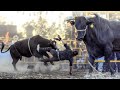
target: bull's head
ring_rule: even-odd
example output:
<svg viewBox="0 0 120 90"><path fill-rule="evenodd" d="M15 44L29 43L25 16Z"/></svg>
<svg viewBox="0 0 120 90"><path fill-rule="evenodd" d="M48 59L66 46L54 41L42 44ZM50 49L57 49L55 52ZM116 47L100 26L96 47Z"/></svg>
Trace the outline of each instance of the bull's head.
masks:
<svg viewBox="0 0 120 90"><path fill-rule="evenodd" d="M50 47L51 47L56 50L57 49L56 42L55 40L50 40L50 44L49 42Z"/></svg>
<svg viewBox="0 0 120 90"><path fill-rule="evenodd" d="M70 21L71 25L75 25L75 27L77 30L77 32L78 34L76 39L80 41L83 40L86 34L86 32L88 28L88 26L92 24L94 22L88 21L90 20L88 19L92 17L88 17L87 18L83 16L78 16L80 17L75 17L75 20L74 21ZM94 14L92 18L96 16L96 14Z"/></svg>

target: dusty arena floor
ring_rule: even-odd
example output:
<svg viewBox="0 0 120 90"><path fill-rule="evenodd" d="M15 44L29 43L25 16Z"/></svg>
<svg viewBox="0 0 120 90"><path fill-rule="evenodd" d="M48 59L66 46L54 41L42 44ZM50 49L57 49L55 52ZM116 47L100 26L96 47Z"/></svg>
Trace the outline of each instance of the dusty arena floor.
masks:
<svg viewBox="0 0 120 90"><path fill-rule="evenodd" d="M5 72L0 72L0 79L120 79L120 74L116 74L113 76L110 75L110 73L103 74L101 75L97 73L94 73L90 74L86 72L80 71L75 71L74 70L73 75L70 76L67 71L55 71L47 73L43 73L33 72L29 71L29 72L20 73L20 72L9 73Z"/></svg>
<svg viewBox="0 0 120 90"><path fill-rule="evenodd" d="M113 76L110 75L110 73L106 73L104 74L93 72L95 73L90 74L89 75L88 70L82 70L76 71L78 70L73 70L73 74L71 77L69 74L69 70L65 71L64 72L64 68L63 71L59 69L59 64L61 63L63 62L59 62L59 63L58 65L56 62L54 66L48 66L50 67L43 66L45 65L41 63L40 65L40 63L35 65L35 71L33 70L27 69L28 64L27 63L19 62L17 63L17 67L19 71L20 72L14 72L12 64L11 65L12 61L10 54L9 56L9 51L8 53L2 54L0 52L0 79L120 79L120 73L117 73ZM66 65L65 65L65 66L69 67Z"/></svg>
<svg viewBox="0 0 120 90"><path fill-rule="evenodd" d="M85 74L84 73L80 74L80 72L74 72L74 74L70 76L67 71L55 71L47 73L43 73L33 72L29 71L29 72L20 73L20 72L9 73L5 72L0 72L0 79L82 79L83 78Z"/></svg>

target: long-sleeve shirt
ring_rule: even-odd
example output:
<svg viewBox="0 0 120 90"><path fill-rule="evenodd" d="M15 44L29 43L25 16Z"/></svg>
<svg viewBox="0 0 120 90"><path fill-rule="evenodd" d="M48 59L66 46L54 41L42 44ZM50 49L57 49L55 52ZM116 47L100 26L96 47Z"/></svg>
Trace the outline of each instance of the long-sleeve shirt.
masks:
<svg viewBox="0 0 120 90"><path fill-rule="evenodd" d="M58 52L52 49L52 51L50 51L54 57L56 57L61 60L69 60L70 64L70 66L72 66L73 60L73 53L69 46L66 44L64 44L64 46L66 49L62 51L58 51ZM59 57L58 55L59 53Z"/></svg>

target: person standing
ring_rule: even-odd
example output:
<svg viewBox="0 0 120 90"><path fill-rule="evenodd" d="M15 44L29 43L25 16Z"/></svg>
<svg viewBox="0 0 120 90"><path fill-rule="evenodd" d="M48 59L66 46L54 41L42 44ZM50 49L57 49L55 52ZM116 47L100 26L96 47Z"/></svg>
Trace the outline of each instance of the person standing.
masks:
<svg viewBox="0 0 120 90"><path fill-rule="evenodd" d="M5 39L4 44L8 44L10 37L9 36L9 32L7 32L5 36Z"/></svg>
<svg viewBox="0 0 120 90"><path fill-rule="evenodd" d="M65 20L67 23L67 27L66 32L65 36L66 34L65 39L66 41L70 42L70 47L75 50L76 50L76 47L78 50L79 46L79 44L80 43L76 42L76 37L77 33L75 31L75 27L76 26L72 25L74 20L73 16L70 16L65 19ZM79 56L76 56L76 59L79 60ZM77 65L75 63L74 68L77 68Z"/></svg>
<svg viewBox="0 0 120 90"><path fill-rule="evenodd" d="M13 44L19 40L19 37L16 35L13 36L12 44Z"/></svg>

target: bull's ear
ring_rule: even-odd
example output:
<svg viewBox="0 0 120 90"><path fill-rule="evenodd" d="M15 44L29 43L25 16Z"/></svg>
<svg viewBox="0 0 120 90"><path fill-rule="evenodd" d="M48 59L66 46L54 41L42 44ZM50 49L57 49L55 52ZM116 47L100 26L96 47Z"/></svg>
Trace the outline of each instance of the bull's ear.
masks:
<svg viewBox="0 0 120 90"><path fill-rule="evenodd" d="M76 20L78 17L73 18Z"/></svg>
<svg viewBox="0 0 120 90"><path fill-rule="evenodd" d="M93 23L92 21L88 21L87 20L86 25L89 25Z"/></svg>
<svg viewBox="0 0 120 90"><path fill-rule="evenodd" d="M96 17L96 14L95 13L91 13L87 16L90 18L92 18Z"/></svg>
<svg viewBox="0 0 120 90"><path fill-rule="evenodd" d="M94 28L94 26L93 22L89 21L88 21L85 23L91 27L89 28Z"/></svg>

